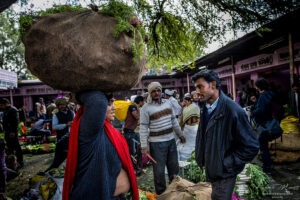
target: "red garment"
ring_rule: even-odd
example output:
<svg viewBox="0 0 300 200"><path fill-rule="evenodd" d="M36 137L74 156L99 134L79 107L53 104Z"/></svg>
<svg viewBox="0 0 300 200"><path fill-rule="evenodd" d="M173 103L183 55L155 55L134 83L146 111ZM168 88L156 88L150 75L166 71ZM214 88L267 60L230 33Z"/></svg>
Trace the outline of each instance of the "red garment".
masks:
<svg viewBox="0 0 300 200"><path fill-rule="evenodd" d="M25 125L22 125L21 130L22 130L22 134L25 135L27 134L26 128L27 129Z"/></svg>
<svg viewBox="0 0 300 200"><path fill-rule="evenodd" d="M63 190L62 199L64 200L68 200L71 192L75 177L77 163L78 155L78 144L79 128L80 122L83 112L83 106L77 112L75 117L73 120L70 133L69 142L69 146L65 173L63 186ZM128 147L127 143L125 139L119 132L119 131L114 128L108 120L105 120L104 126L104 130L112 144L114 145L121 161L123 169L127 172L130 181L132 194L133 196L132 200L139 200L138 186L132 163L130 156Z"/></svg>

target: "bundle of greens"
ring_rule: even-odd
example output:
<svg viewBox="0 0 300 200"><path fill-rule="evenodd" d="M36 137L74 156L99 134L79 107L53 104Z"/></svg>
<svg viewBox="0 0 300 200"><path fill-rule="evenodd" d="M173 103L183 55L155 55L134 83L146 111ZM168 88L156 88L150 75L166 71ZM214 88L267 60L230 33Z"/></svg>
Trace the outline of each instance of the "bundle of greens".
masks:
<svg viewBox="0 0 300 200"><path fill-rule="evenodd" d="M245 198L254 199L259 200L257 199L262 199L270 192L269 183L269 179L268 175L264 173L261 167L255 164L250 163L246 165L244 170L237 177L237 182L235 188L235 192L237 195ZM195 152L193 152L191 158L187 161L190 162L190 166L185 168L185 177L186 179L195 183L201 182L205 182L205 169L201 169L197 164L195 160Z"/></svg>
<svg viewBox="0 0 300 200"><path fill-rule="evenodd" d="M190 162L190 166L185 168L185 177L186 179L195 183L201 182L205 182L206 178L205 176L205 172L204 168L200 168L197 164L195 158L195 152L193 152L190 159L187 161Z"/></svg>
<svg viewBox="0 0 300 200"><path fill-rule="evenodd" d="M255 164L248 164L246 167L246 175L251 178L249 180L247 183L248 189L248 193L244 196L250 199L263 199L270 191L269 183L270 181L268 175L264 173L261 167Z"/></svg>

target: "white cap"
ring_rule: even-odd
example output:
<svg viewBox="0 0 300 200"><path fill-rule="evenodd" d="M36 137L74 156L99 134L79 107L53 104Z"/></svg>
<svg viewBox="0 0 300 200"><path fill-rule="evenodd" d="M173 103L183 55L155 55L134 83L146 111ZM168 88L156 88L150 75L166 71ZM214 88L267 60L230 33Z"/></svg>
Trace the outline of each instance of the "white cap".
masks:
<svg viewBox="0 0 300 200"><path fill-rule="evenodd" d="M171 96L174 94L174 90L172 90L166 89L165 92L166 95Z"/></svg>
<svg viewBox="0 0 300 200"><path fill-rule="evenodd" d="M184 98L191 98L191 97L190 93L185 93L184 96Z"/></svg>

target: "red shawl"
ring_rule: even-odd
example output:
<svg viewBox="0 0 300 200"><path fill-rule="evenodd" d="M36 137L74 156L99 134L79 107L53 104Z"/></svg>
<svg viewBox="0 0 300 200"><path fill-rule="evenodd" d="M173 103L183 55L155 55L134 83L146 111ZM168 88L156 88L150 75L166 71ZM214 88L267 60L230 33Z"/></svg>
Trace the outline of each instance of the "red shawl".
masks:
<svg viewBox="0 0 300 200"><path fill-rule="evenodd" d="M77 163L78 155L78 144L79 128L80 122L83 112L83 108L81 107L76 114L75 118L73 120L70 133L69 144L66 167L64 178L63 189L62 200L68 200L71 192L75 177ZM133 196L132 200L139 200L138 186L131 159L130 157L128 145L125 139L119 132L119 131L114 128L108 120L105 120L104 126L104 130L112 144L114 145L121 161L123 169L127 172L130 181L132 194Z"/></svg>

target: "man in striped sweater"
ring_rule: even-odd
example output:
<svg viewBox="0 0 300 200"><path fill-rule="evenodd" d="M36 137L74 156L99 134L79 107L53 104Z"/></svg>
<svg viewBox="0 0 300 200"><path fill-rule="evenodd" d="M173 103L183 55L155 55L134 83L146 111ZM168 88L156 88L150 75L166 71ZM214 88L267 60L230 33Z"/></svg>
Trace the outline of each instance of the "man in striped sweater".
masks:
<svg viewBox="0 0 300 200"><path fill-rule="evenodd" d="M166 189L165 170L165 166L167 166L169 181L170 183L173 179L173 177L179 173L179 168L177 150L174 134L176 133L179 138L181 143L185 143L185 139L182 133L179 125L175 115L172 111L172 107L169 101L161 98L162 85L158 82L153 82L148 85L148 90L149 94L147 99L147 103L143 106L140 112L140 136L142 151L143 154L148 154L149 150L151 155L157 163L153 164L153 169L155 189L158 195L163 193Z"/></svg>

